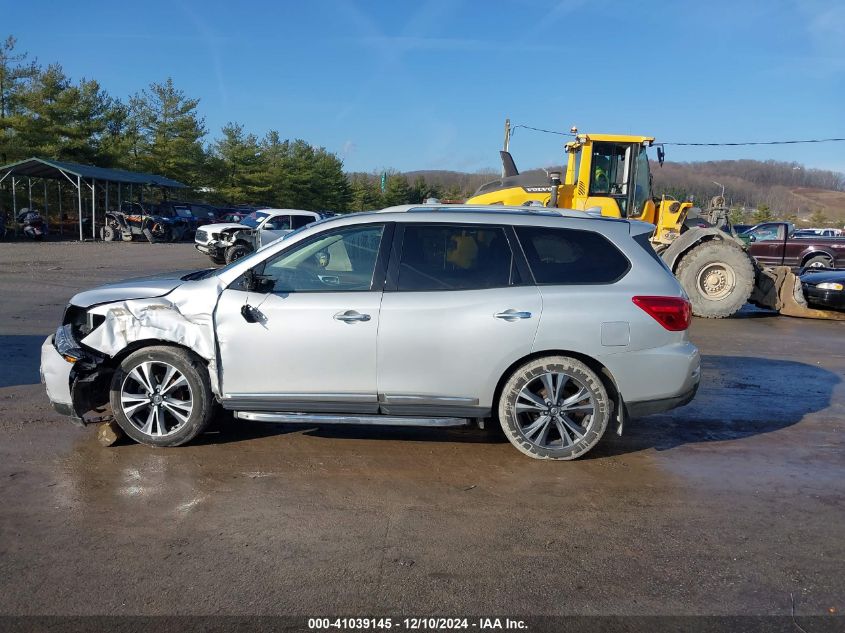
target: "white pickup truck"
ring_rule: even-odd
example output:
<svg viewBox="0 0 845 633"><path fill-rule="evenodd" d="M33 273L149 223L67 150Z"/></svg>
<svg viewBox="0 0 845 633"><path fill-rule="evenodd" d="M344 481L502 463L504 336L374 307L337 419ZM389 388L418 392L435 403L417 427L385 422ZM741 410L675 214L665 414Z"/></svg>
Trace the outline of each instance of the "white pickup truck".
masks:
<svg viewBox="0 0 845 633"><path fill-rule="evenodd" d="M254 212L237 223L223 223L206 225L196 230L195 243L197 250L209 256L215 264L228 264L291 232L321 219L324 215L318 212L288 209L263 209Z"/></svg>

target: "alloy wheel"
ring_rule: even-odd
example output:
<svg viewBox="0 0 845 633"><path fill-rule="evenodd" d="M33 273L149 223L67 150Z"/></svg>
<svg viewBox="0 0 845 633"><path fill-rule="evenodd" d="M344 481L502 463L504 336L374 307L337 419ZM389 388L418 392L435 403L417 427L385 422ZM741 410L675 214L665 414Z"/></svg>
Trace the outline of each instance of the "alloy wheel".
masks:
<svg viewBox="0 0 845 633"><path fill-rule="evenodd" d="M560 372L547 372L533 378L522 388L514 403L515 415L519 431L529 442L543 449L558 449L572 447L585 438L594 422L596 403L592 392L576 377Z"/></svg>
<svg viewBox="0 0 845 633"><path fill-rule="evenodd" d="M123 412L130 423L142 433L151 437L164 437L174 433L187 423L193 410L193 395L186 377L174 366L162 361L145 361L134 367L126 376L121 387L120 400Z"/></svg>

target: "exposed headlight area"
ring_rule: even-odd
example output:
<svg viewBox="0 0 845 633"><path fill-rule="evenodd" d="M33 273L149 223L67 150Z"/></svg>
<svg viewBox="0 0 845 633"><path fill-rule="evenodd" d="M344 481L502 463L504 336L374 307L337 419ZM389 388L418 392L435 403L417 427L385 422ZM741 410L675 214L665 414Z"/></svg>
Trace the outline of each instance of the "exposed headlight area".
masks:
<svg viewBox="0 0 845 633"><path fill-rule="evenodd" d="M105 320L105 316L91 313L88 309L72 305L68 305L65 311L62 325L70 327L69 331L77 341L85 337L102 324Z"/></svg>
<svg viewBox="0 0 845 633"><path fill-rule="evenodd" d="M54 340L54 344L57 351L67 362L74 363L86 356L76 340L72 331L73 327L71 324L66 324L59 327L56 332Z"/></svg>
<svg viewBox="0 0 845 633"><path fill-rule="evenodd" d="M75 364L75 368L86 370L91 370L102 360L101 356L92 350L84 348L80 341L105 322L105 316L101 314L94 314L88 309L72 305L67 305L62 325L58 327L54 336L53 344L56 350L68 363Z"/></svg>

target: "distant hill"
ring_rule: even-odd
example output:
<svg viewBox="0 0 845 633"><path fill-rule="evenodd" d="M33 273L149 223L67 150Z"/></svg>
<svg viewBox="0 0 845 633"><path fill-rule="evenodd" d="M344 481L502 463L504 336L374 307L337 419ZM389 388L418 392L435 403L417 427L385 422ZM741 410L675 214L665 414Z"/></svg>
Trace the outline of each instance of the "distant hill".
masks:
<svg viewBox="0 0 845 633"><path fill-rule="evenodd" d="M833 171L806 168L800 164L771 161L737 160L686 163L668 162L661 166L654 162L652 166L655 195L667 194L682 200L691 199L699 205L707 205L712 197L721 193L721 188L713 182L724 184L726 201L730 206L744 210L748 216L758 207L768 207L775 217L792 219L807 224L813 215L813 224L845 225L845 174ZM499 177L499 171L484 171L472 173L444 170L417 170L402 173L394 172L392 176L404 176L410 186L416 183L438 197L453 199L467 199L483 184ZM378 181L378 174L353 173L348 176ZM522 171L543 175L541 168ZM561 166L551 166L546 168L561 170Z"/></svg>
<svg viewBox="0 0 845 633"><path fill-rule="evenodd" d="M809 221L809 217L815 210L819 210L839 226L845 224L845 192L808 188L796 188L791 190L800 210L798 216Z"/></svg>
<svg viewBox="0 0 845 633"><path fill-rule="evenodd" d="M832 171L805 168L799 164L770 161L737 160L688 163L666 163L661 167L653 163L654 187L656 194L666 193L680 199L691 198L702 206L722 190L713 180L725 186L725 196L729 205L747 209L755 209L765 204L778 217L792 216L801 220L807 220L815 213L815 220L822 214L832 223L840 225L845 221L845 174Z"/></svg>

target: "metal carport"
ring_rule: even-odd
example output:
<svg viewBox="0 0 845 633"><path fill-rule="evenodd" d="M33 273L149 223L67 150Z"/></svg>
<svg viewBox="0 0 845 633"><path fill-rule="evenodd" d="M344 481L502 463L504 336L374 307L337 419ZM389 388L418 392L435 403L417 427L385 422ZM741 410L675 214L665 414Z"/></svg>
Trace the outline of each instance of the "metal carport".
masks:
<svg viewBox="0 0 845 633"><path fill-rule="evenodd" d="M61 184L65 179L77 190L79 239L83 241L83 185L87 186L91 193L91 202L92 238L96 238L97 188L105 192L105 206L108 211L110 185L117 185L118 205L122 204L124 184L129 186L129 201L133 196L133 187L137 186L141 201L143 201L143 187L158 187L164 189L186 189L187 185L160 175L106 168L35 157L0 167L0 185L8 178L11 182L13 217L13 223L17 215L17 186L26 179L29 207L32 208L32 179L41 179L44 185L45 220L49 212L47 205L47 180L58 180L59 197L59 215L61 221Z"/></svg>

